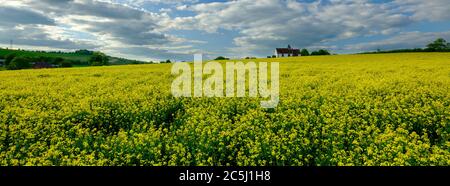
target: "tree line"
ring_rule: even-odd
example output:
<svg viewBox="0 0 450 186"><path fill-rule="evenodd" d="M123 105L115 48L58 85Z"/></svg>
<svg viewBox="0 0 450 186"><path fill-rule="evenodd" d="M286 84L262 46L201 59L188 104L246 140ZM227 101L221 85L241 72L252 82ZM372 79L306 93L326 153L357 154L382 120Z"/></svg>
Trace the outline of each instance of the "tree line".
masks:
<svg viewBox="0 0 450 186"><path fill-rule="evenodd" d="M445 39L441 38L439 38L434 41L428 44L427 44L426 48L421 48L407 49L403 49L389 50L383 51L379 49L377 51L373 52L365 52L361 54L367 54L386 53L399 53L418 52L450 52L450 43L448 43Z"/></svg>
<svg viewBox="0 0 450 186"><path fill-rule="evenodd" d="M90 57L88 61L72 60L67 59L60 57L38 56L34 57L26 56L20 56L19 54L13 53L9 54L4 57L4 62L3 66L9 70L14 70L34 68L40 68L63 67L72 67L73 65L92 66L100 66L109 65L109 57L104 54L100 52L92 52ZM86 51L80 50L76 52L79 52L88 55L90 51L84 50Z"/></svg>

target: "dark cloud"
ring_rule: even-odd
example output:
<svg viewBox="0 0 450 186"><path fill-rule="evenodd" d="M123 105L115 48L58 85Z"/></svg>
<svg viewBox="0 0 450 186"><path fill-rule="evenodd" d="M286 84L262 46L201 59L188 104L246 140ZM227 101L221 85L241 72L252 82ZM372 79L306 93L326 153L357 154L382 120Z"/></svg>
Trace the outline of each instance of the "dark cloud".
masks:
<svg viewBox="0 0 450 186"><path fill-rule="evenodd" d="M1 7L0 5L0 26L10 26L8 27L14 26L20 24L35 24L50 25L54 25L55 23L53 19L49 18L42 14L37 12L25 9L18 8L12 7Z"/></svg>
<svg viewBox="0 0 450 186"><path fill-rule="evenodd" d="M140 20L119 20L104 22L97 22L94 20L87 20L73 19L71 24L83 24L86 28L85 30L90 33L95 33L99 35L106 35L112 38L125 44L138 45L146 45L163 44L170 43L166 35L162 33L155 31L157 25L153 23Z"/></svg>
<svg viewBox="0 0 450 186"><path fill-rule="evenodd" d="M156 45L169 44L172 42L167 35L158 31L157 15L119 4L89 0L47 0L33 1L25 0L22 6L12 7L3 7L0 4L0 11L4 16L0 16L0 27L2 34L0 37L0 42L7 43L11 38L17 45L43 46L48 47L66 49L89 48L98 48L100 43L94 45L90 42L82 41L81 38L58 38L56 33L46 32L36 25L55 25L64 30L69 32L73 31L89 35L94 38L99 37L103 37L107 40L100 42L108 44L112 43L120 45L124 48L135 45ZM15 28L24 24L34 24L25 28ZM8 26L3 22L8 22ZM45 13L48 17L44 16Z"/></svg>
<svg viewBox="0 0 450 186"><path fill-rule="evenodd" d="M43 26L56 26L55 20L34 9L30 10L25 7L0 6L0 27L0 43L9 43L10 40L13 40L15 45L29 46L44 47L62 49L75 49L86 48L91 49L96 48L99 46L86 42L52 37L51 30L46 30Z"/></svg>
<svg viewBox="0 0 450 186"><path fill-rule="evenodd" d="M34 0L31 6L35 9L53 13L57 15L63 16L68 15L85 15L101 17L105 18L118 19L140 19L144 14L144 12L125 6L118 4L113 4L99 1L85 0L81 1L65 0L60 1L58 0L42 0L35 2Z"/></svg>
<svg viewBox="0 0 450 186"><path fill-rule="evenodd" d="M262 0L255 3L251 0L242 0L220 3L205 3L192 6L188 9L197 13L197 15L189 18L179 19L179 28L192 29L198 29L213 32L221 29L236 30L241 34L233 40L236 46L235 51L244 52L259 56L271 53L274 47L280 47L289 44L299 47L308 47L327 44L327 42L372 35L379 35L388 34L413 22L411 18L395 9L395 7L388 4L375 4L368 1L345 1L341 0L327 1L302 2L291 0Z"/></svg>
<svg viewBox="0 0 450 186"><path fill-rule="evenodd" d="M32 26L25 26L22 28L13 28L6 30L0 28L0 41L3 41L5 43L10 42L8 41L13 40L15 45L33 46L40 47L47 47L61 49L94 49L100 46L92 43L84 42L79 40L59 39L52 38L50 34L47 33L45 29L30 25Z"/></svg>
<svg viewBox="0 0 450 186"><path fill-rule="evenodd" d="M230 41L235 45L230 48L217 49L215 55L243 56L249 55L262 56L271 54L274 48L290 44L295 47L302 47L348 48L348 50L367 49L384 44L391 47L415 47L420 39L413 42L400 39L400 32L412 24L422 21L442 21L450 18L448 0L421 1L417 0L397 0L381 3L368 0L328 0L318 1L272 0L242 0L199 3L195 0L137 0L114 0L106 1L84 0L17 0L0 4L0 34L0 43L7 43L11 38L24 45L53 47L58 48L88 48L95 47L116 53L164 59L169 58L187 59L191 57L184 52L161 49L155 49L158 45L167 48L178 46L182 43L186 44L186 39L167 33L176 33L180 30L199 30L205 33L219 33L225 30L230 33ZM358 39L373 36L392 36L397 43L384 41L356 44L352 46L333 46L337 42L350 39L354 44ZM190 16L170 17L178 13L151 12L138 8L162 4L173 10L188 11ZM58 28L58 32L45 29L41 25L51 25ZM203 47L205 53L212 52ZM415 34L407 34L411 39ZM209 46L215 41L210 40ZM185 50L194 50L192 47Z"/></svg>
<svg viewBox="0 0 450 186"><path fill-rule="evenodd" d="M46 0L32 5L34 9L51 13L62 17L67 16L90 16L90 19L86 20L87 19L72 18L69 24L82 25L86 28L84 31L92 34L109 36L110 39L116 40L124 44L135 45L150 45L170 43L170 39L164 34L155 30L159 27L157 23L158 18L154 15L147 12L119 4L115 4L104 2L87 0L81 1L69 1L54 3L54 0ZM98 19L107 19L107 21L98 21Z"/></svg>

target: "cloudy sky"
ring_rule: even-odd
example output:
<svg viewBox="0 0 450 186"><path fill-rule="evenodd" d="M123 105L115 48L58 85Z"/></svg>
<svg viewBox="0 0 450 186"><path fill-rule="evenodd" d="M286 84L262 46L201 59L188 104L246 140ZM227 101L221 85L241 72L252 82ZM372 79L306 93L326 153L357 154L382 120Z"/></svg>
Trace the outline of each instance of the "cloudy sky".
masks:
<svg viewBox="0 0 450 186"><path fill-rule="evenodd" d="M12 39L16 48L72 51L78 49L86 49L103 51L109 55L149 61L166 59L179 60L191 60L193 53L202 53L211 58L221 55L231 57L257 56L262 57L273 54L274 48L290 45L294 47L311 49L326 48L335 53L349 53L381 49L423 47L429 42L439 37L450 40L450 0L238 0L234 1L171 0L16 0L0 0L0 47L8 47Z"/></svg>

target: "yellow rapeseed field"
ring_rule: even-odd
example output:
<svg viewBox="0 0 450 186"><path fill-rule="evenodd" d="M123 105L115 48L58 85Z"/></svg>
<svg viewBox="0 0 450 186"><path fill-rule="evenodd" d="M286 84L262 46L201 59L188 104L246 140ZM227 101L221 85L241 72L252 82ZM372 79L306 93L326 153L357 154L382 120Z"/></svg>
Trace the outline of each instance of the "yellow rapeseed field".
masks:
<svg viewBox="0 0 450 186"><path fill-rule="evenodd" d="M5 71L0 71L0 165L446 165L450 165L450 53L411 53L403 54L349 55L269 59L258 59L253 61L280 61L280 104L274 109L261 109L259 100L252 98L174 98L170 93L170 86L174 77L171 73L171 64L137 65L81 68Z"/></svg>

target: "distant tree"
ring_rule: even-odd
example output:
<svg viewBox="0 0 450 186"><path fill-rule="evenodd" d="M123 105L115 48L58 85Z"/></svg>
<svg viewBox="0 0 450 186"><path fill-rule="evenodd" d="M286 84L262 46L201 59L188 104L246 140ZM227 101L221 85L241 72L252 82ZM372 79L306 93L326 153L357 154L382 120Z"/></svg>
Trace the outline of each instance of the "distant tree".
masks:
<svg viewBox="0 0 450 186"><path fill-rule="evenodd" d="M142 63L136 60L131 60L133 61L129 62L129 64L140 64Z"/></svg>
<svg viewBox="0 0 450 186"><path fill-rule="evenodd" d="M171 63L171 61L172 60L168 59L165 61L160 61L160 63Z"/></svg>
<svg viewBox="0 0 450 186"><path fill-rule="evenodd" d="M84 66L89 65L89 61L85 62L87 61L75 60L71 60L71 63L74 65L83 65Z"/></svg>
<svg viewBox="0 0 450 186"><path fill-rule="evenodd" d="M272 55L272 58L276 58L277 56L276 55Z"/></svg>
<svg viewBox="0 0 450 186"><path fill-rule="evenodd" d="M215 60L228 60L230 59L222 56L218 56L220 57L215 58Z"/></svg>
<svg viewBox="0 0 450 186"><path fill-rule="evenodd" d="M267 56L267 58L271 58L273 56Z"/></svg>
<svg viewBox="0 0 450 186"><path fill-rule="evenodd" d="M109 60L108 56L107 56L104 54L100 52L94 52L90 59L89 60L89 65L94 66L100 66L109 65Z"/></svg>
<svg viewBox="0 0 450 186"><path fill-rule="evenodd" d="M331 55L329 51L327 50L321 49L320 51L319 49L319 54L322 55Z"/></svg>
<svg viewBox="0 0 450 186"><path fill-rule="evenodd" d="M11 54L6 55L5 60L5 66L9 65L11 62L16 56L16 54L15 53L11 53Z"/></svg>
<svg viewBox="0 0 450 186"><path fill-rule="evenodd" d="M328 51L324 49L319 49L321 50L311 52L311 56L328 55L331 55Z"/></svg>
<svg viewBox="0 0 450 186"><path fill-rule="evenodd" d="M310 54L308 50L306 49L302 49L300 53L302 57L303 56L309 56Z"/></svg>
<svg viewBox="0 0 450 186"><path fill-rule="evenodd" d="M448 49L449 44L446 40L442 38L438 38L438 39L431 43L427 45L427 49L431 51L442 51Z"/></svg>
<svg viewBox="0 0 450 186"><path fill-rule="evenodd" d="M40 57L35 57L33 60L33 61L38 62L44 62L53 63L53 62L55 58L48 57L44 56L38 56Z"/></svg>
<svg viewBox="0 0 450 186"><path fill-rule="evenodd" d="M8 64L7 69L11 70L15 70L31 68L30 59L22 57L16 57Z"/></svg>
<svg viewBox="0 0 450 186"><path fill-rule="evenodd" d="M60 57L56 57L58 58L53 58L51 62L51 64L57 65L61 65L64 61L64 59Z"/></svg>
<svg viewBox="0 0 450 186"><path fill-rule="evenodd" d="M84 49L81 49L83 50L79 50L75 51L76 54L87 55L91 55L95 52Z"/></svg>
<svg viewBox="0 0 450 186"><path fill-rule="evenodd" d="M64 61L60 63L60 67L72 67L73 66L71 62L65 61Z"/></svg>

